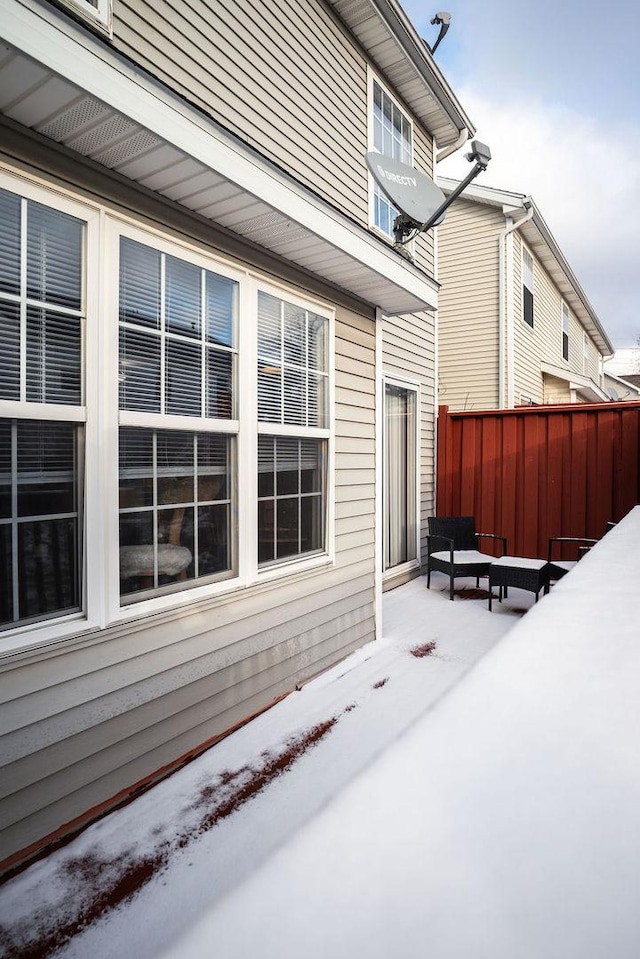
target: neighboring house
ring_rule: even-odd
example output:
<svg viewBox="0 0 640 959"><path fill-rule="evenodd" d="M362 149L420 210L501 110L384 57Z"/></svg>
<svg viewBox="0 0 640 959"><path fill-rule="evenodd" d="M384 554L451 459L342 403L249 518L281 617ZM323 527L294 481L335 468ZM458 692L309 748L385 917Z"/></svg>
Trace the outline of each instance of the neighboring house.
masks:
<svg viewBox="0 0 640 959"><path fill-rule="evenodd" d="M627 376L617 376L607 370L605 363L604 372L604 388L609 398L614 401L638 401L640 398L640 375L635 374L631 374Z"/></svg>
<svg viewBox="0 0 640 959"><path fill-rule="evenodd" d="M531 197L473 184L450 208L438 231L439 282L438 345L439 401L454 410L508 408L524 404L608 401L603 374L603 358L612 354L614 349L587 297ZM455 188L456 181L438 178L439 184L447 194Z"/></svg>
<svg viewBox="0 0 640 959"><path fill-rule="evenodd" d="M452 152L474 129L396 0L237 0L215 3L1 0L0 33L0 495L0 824L0 872L124 798L379 633L381 588L416 572L424 542L421 518L433 511L435 380L434 312L438 305L432 236L416 239L412 262L392 248L393 210L369 179L363 154L377 148L433 174L434 151Z"/></svg>

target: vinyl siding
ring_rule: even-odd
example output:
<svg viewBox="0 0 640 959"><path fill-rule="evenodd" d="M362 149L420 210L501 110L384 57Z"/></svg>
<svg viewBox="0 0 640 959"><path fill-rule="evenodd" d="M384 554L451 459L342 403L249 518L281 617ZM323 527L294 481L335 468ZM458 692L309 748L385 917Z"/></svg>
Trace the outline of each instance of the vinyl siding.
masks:
<svg viewBox="0 0 640 959"><path fill-rule="evenodd" d="M438 279L440 283L438 322L438 403L447 404L452 410L496 408L498 402L499 297L498 293L499 271L498 235L504 226L504 216L490 208L463 201L456 201L449 210L443 223L438 228Z"/></svg>
<svg viewBox="0 0 640 959"><path fill-rule="evenodd" d="M383 319L383 370L385 375L420 387L420 420L419 427L420 447L418 459L420 474L420 494L419 513L421 548L421 562L426 556L427 516L433 515L435 507L434 488L435 462L435 407L434 402L435 348L434 319L431 313L419 313ZM390 575L393 585L398 585L402 580Z"/></svg>
<svg viewBox="0 0 640 959"><path fill-rule="evenodd" d="M363 52L330 8L319 0L294 0L286 5L286 29L282 29L283 7L275 0L229 0L213 5L205 0L163 0L151 3L144 0L114 0L113 45L361 225L368 227L368 178L364 155L368 148L367 60ZM414 145L417 167L432 175L432 139L414 119ZM416 243L416 261L433 276L433 238L425 236Z"/></svg>
<svg viewBox="0 0 640 959"><path fill-rule="evenodd" d="M514 243L514 370L516 403L521 395L529 396L536 402L545 402L550 394L556 402L569 402L571 394L566 385L563 391L558 391L555 384L552 391L543 383L542 362L551 363L567 371L588 376L599 385L598 351L591 339L589 361L585 370L583 346L584 328L569 310L569 361L562 359L562 295L535 255L535 251L528 247L534 258L534 326L533 330L522 320L522 295L521 262L522 238L517 234Z"/></svg>
<svg viewBox="0 0 640 959"><path fill-rule="evenodd" d="M80 635L45 649L0 658L0 708L3 716L0 743L0 860L28 847L99 804L105 803L225 731L374 637L375 409L375 320L366 305L336 303L335 344L335 564L192 603L186 590L182 607L84 636ZM92 197L100 196L115 211L126 197L128 213L168 234L189 238L205 251L220 252L222 248L209 246L216 232L167 205L79 166L64 169L75 189L90 181ZM290 270L270 259L271 276L312 295L319 282L309 277L309 286L302 285L300 271ZM39 153L32 158L42 176L48 158Z"/></svg>

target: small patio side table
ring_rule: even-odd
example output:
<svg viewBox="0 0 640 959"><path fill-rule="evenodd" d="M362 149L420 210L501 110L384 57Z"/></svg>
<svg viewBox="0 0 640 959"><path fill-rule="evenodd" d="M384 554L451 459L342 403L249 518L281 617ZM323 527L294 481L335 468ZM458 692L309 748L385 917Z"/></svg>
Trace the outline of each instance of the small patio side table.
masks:
<svg viewBox="0 0 640 959"><path fill-rule="evenodd" d="M542 560L504 555L493 562L489 569L489 590L488 609L492 610L492 586L499 586L499 597L501 602L503 588L506 596L506 590L510 586L535 593L535 599L537 603L540 590L544 588L545 594L549 592L550 573L549 562Z"/></svg>

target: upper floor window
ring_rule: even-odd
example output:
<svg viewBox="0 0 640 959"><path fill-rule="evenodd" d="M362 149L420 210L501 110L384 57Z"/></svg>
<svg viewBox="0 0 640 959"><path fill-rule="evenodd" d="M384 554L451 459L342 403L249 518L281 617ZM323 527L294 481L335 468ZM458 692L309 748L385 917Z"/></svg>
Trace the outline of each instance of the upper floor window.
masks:
<svg viewBox="0 0 640 959"><path fill-rule="evenodd" d="M563 301L562 306L562 356L565 361L568 361L569 357L569 311L567 306Z"/></svg>
<svg viewBox="0 0 640 959"><path fill-rule="evenodd" d="M412 126L410 121L394 99L387 92L376 79L372 77L371 147L382 154L409 165L413 163ZM399 211L387 198L374 181L372 187L372 225L392 239L394 221Z"/></svg>
<svg viewBox="0 0 640 959"><path fill-rule="evenodd" d="M110 33L112 20L113 0L59 0L63 5L93 26L97 27L101 31Z"/></svg>
<svg viewBox="0 0 640 959"><path fill-rule="evenodd" d="M584 331L583 338L583 353L584 371L587 375L589 373L590 359L590 341L587 333Z"/></svg>
<svg viewBox="0 0 640 959"><path fill-rule="evenodd" d="M522 252L522 297L523 319L532 329L534 325L534 263L533 258L527 249L523 245Z"/></svg>

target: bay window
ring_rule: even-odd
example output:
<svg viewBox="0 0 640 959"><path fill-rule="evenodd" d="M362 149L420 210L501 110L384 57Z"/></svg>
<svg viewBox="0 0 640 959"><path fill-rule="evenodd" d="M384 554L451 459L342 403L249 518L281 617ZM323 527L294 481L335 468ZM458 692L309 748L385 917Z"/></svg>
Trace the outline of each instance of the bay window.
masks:
<svg viewBox="0 0 640 959"><path fill-rule="evenodd" d="M84 205L0 173L0 336L4 345L0 358L0 632L11 630L16 643L36 625L46 627L38 636L63 637L78 629L79 620L101 628L129 617L172 608L185 590L196 589L199 599L321 562L330 554L328 535L331 443L331 311L261 282L240 267L120 221L88 203Z"/></svg>

